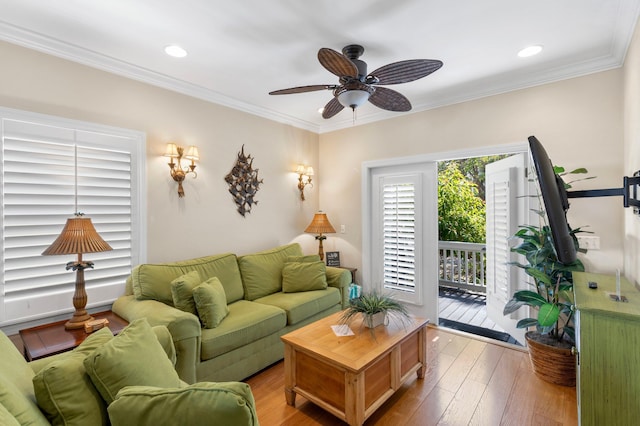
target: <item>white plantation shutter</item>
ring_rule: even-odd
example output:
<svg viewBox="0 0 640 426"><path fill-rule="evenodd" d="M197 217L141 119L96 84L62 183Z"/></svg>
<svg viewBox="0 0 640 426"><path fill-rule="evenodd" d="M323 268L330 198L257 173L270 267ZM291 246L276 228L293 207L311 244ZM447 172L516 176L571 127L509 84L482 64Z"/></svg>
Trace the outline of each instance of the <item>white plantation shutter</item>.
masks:
<svg viewBox="0 0 640 426"><path fill-rule="evenodd" d="M524 330L516 328L517 320L527 315L524 308L508 316L503 315L503 309L505 304L516 290L528 288L526 273L508 263L517 259L517 255L511 252L511 248L516 242L510 238L518 231L518 226L530 223L529 214L532 207L526 170L528 158L523 154L517 154L487 165L485 169L486 183L486 269L487 313L488 317L517 340L524 344Z"/></svg>
<svg viewBox="0 0 640 426"><path fill-rule="evenodd" d="M486 212L487 282L487 291L496 298L499 304L503 306L510 297L511 267L508 263L511 259L509 239L514 234L514 209L513 205L515 194L512 188L512 183L515 179L515 168L510 168L487 176L486 187Z"/></svg>
<svg viewBox="0 0 640 426"><path fill-rule="evenodd" d="M374 215L376 223L375 263L378 269L375 279L375 286L385 294L389 294L399 300L417 305L422 303L421 267L422 257L422 191L422 173L414 174L396 174L381 176L378 182L379 199L376 203L376 211Z"/></svg>
<svg viewBox="0 0 640 426"><path fill-rule="evenodd" d="M411 183L401 183L399 184L385 184L383 188L383 201L384 271L384 288L415 293L415 185Z"/></svg>
<svg viewBox="0 0 640 426"><path fill-rule="evenodd" d="M77 182L77 210L91 218L97 231L114 250L106 252L85 254L82 259L95 262L95 269L85 269L86 288L88 295L88 307L106 305L123 293L125 280L134 264L139 263L143 247L139 228L141 215L140 196L144 140L141 133L35 115L12 114L11 110L0 110L2 117L2 251L3 262L0 324L7 324L39 318L73 310L71 301L75 282L75 272L64 268L67 262L75 260L76 256L46 256L40 255L58 236L66 221L76 210L76 178Z"/></svg>

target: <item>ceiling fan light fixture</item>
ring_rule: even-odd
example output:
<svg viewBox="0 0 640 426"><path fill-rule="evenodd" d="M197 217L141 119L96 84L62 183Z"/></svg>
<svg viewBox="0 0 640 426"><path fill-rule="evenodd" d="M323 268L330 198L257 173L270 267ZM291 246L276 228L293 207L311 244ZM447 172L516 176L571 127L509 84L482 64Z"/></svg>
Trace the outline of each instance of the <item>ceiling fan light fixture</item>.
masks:
<svg viewBox="0 0 640 426"><path fill-rule="evenodd" d="M362 90L355 89L353 90L348 90L344 91L337 96L338 101L345 107L353 109L357 108L363 104L369 99L370 95L370 91Z"/></svg>

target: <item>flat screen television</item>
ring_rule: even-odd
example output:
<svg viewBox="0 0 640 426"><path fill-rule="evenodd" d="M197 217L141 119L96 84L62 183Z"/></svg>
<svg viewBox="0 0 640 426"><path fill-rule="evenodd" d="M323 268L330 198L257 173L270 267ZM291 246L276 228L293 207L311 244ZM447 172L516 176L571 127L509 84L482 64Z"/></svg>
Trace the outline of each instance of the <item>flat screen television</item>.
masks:
<svg viewBox="0 0 640 426"><path fill-rule="evenodd" d="M554 245L558 259L561 263L568 264L575 262L577 258L577 249L570 231L566 216L566 213L569 208L568 196L562 178L555 173L552 163L542 144L538 140L534 135L528 138L530 150L537 176L541 194L552 235Z"/></svg>

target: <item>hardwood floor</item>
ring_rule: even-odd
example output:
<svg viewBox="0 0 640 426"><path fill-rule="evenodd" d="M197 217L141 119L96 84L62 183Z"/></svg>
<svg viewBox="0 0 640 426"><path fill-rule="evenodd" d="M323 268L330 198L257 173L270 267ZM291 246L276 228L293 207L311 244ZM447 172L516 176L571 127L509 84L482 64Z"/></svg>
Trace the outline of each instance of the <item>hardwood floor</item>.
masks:
<svg viewBox="0 0 640 426"><path fill-rule="evenodd" d="M577 425L577 410L575 389L550 384L539 379L533 373L526 351L486 339L478 338L436 327L428 327L428 367L424 380L412 379L400 389L366 421L365 425L421 426L436 425L512 425L516 426L533 425ZM283 361L246 380L252 389L256 402L259 421L262 426L291 425L343 425L346 424L300 396L296 397L296 407L290 407L285 402Z"/></svg>

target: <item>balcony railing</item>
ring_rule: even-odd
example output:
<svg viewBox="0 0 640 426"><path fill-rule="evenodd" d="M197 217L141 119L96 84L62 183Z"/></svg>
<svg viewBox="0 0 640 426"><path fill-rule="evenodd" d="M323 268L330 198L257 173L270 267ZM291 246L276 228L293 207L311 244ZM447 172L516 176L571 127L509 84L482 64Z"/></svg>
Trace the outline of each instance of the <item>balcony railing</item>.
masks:
<svg viewBox="0 0 640 426"><path fill-rule="evenodd" d="M458 288L470 291L486 293L485 275L486 269L486 256L485 244L479 243L456 242L446 241L439 241L439 285Z"/></svg>

